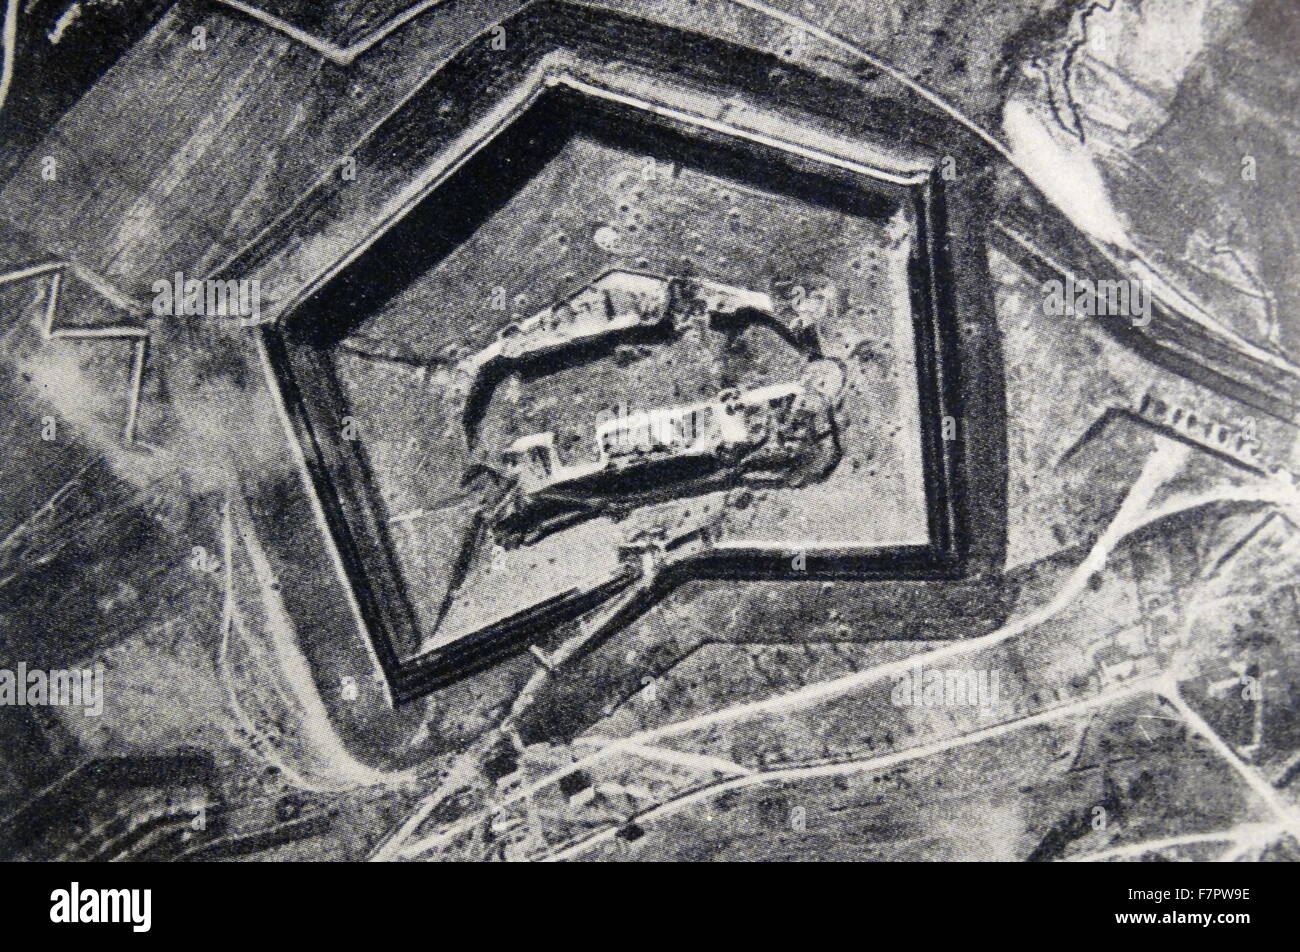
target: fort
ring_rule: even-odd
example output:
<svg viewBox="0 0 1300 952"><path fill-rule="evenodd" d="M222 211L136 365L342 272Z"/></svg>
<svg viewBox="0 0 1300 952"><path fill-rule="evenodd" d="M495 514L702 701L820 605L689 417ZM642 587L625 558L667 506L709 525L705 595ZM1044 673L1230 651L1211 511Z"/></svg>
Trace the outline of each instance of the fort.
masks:
<svg viewBox="0 0 1300 952"><path fill-rule="evenodd" d="M661 340L681 332L693 319L703 316L726 321L754 320L765 324L812 356L818 352L816 334L820 316L831 306L835 296L832 288L808 294L801 288L789 307L779 306L772 295L705 280L673 277L624 269L611 269L598 276L578 291L527 319L511 322L499 330L494 341L458 364L467 396L463 421L468 440L473 443L477 419L496 381L516 365L547 358L560 360L561 355L609 341L657 334Z"/></svg>
<svg viewBox="0 0 1300 952"><path fill-rule="evenodd" d="M529 527L541 511L599 509L603 503L616 504L620 496L638 498L672 486L678 493L702 486L750 479L775 484L792 478L801 465L813 461L821 444L831 443L836 427L833 414L834 395L825 395L802 383L770 385L745 392L727 390L711 401L651 410L607 420L596 428L597 460L566 465L557 453L555 433L547 432L522 437L502 452L499 459L512 488L494 515L497 526ZM838 459L832 447L830 462L821 469L828 473Z"/></svg>

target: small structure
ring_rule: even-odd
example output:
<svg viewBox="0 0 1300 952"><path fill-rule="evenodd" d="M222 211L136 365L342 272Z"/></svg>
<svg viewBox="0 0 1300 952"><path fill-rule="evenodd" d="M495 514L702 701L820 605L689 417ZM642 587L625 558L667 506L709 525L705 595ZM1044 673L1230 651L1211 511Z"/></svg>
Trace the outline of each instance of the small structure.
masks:
<svg viewBox="0 0 1300 952"><path fill-rule="evenodd" d="M626 270L611 270L571 296L533 316L503 327L493 343L470 358L462 368L475 377L491 364L547 356L557 351L637 328L660 327L672 318L674 296L679 292L673 280L659 276Z"/></svg>
<svg viewBox="0 0 1300 952"><path fill-rule="evenodd" d="M797 384L778 384L746 392L726 391L713 400L682 406L655 409L609 420L596 430L597 461L567 465L560 460L552 431L522 437L501 453L502 468L515 482L522 498L560 489L574 490L593 489L602 477L643 470L648 479L657 464L695 459L740 463L748 454L763 450L795 456L798 448L808 448L830 433L830 405L821 394Z"/></svg>

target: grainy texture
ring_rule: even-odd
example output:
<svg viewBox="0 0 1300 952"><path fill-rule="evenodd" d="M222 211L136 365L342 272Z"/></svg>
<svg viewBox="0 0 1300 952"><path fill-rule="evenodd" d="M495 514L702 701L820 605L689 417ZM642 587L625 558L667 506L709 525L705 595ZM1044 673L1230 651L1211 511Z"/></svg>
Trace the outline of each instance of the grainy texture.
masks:
<svg viewBox="0 0 1300 952"><path fill-rule="evenodd" d="M1299 321L1296 70L1300 15L1286 0L919 0L915 2L384 0L78 0L17 5L0 94L0 609L0 859L841 860L1297 859L1300 665Z"/></svg>

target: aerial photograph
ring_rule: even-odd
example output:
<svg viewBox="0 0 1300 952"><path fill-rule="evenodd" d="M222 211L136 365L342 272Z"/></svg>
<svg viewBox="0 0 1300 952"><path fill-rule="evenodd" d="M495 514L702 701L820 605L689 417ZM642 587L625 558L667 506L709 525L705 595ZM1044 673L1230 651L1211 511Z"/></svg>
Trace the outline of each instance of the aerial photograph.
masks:
<svg viewBox="0 0 1300 952"><path fill-rule="evenodd" d="M32 917L149 930L149 906L90 892L85 864L572 862L1175 863L1300 861L1300 2L1285 0L0 0L0 861L59 864ZM1183 873L1168 900L1222 932L1249 903L1195 904L1247 879ZM1123 873L1099 914L1159 901L1165 880Z"/></svg>

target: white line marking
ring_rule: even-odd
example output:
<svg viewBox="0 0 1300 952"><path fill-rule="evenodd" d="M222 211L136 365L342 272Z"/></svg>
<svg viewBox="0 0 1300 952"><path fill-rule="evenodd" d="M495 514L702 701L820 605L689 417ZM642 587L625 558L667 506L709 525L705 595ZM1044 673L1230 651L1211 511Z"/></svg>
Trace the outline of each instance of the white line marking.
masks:
<svg viewBox="0 0 1300 952"><path fill-rule="evenodd" d="M279 17L241 0L218 0L222 3L307 46L338 65L345 66L351 65L355 59L426 11L442 4L446 0L423 0L387 21L383 25L349 46L344 47L330 41L319 38Z"/></svg>

